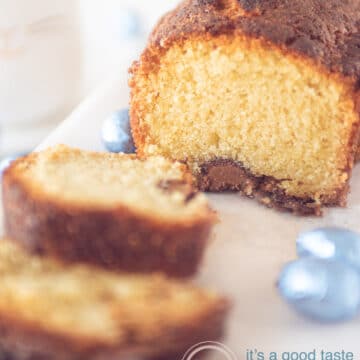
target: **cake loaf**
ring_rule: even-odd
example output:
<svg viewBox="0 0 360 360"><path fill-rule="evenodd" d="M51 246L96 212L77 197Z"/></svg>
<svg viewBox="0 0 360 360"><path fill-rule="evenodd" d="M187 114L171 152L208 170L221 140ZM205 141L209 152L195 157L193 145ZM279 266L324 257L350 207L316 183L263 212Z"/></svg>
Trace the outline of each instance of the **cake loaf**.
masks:
<svg viewBox="0 0 360 360"><path fill-rule="evenodd" d="M134 139L140 156L159 155L186 162L196 177L200 189L210 191L239 191L247 196L256 198L265 205L300 214L321 214L323 206L345 206L351 173L359 146L360 78L360 0L185 0L173 11L164 16L155 28L141 57L131 68L131 120Z"/></svg>
<svg viewBox="0 0 360 360"><path fill-rule="evenodd" d="M157 157L140 160L132 155L90 152L59 145L41 152L31 154L14 162L6 171L3 178L3 197L5 232L8 237L21 244L33 253L55 257L67 262L83 262L95 264L109 269L142 272L162 271L172 276L190 276L196 272L200 264L212 226L216 218L204 195L197 192L192 183L192 177L185 165Z"/></svg>

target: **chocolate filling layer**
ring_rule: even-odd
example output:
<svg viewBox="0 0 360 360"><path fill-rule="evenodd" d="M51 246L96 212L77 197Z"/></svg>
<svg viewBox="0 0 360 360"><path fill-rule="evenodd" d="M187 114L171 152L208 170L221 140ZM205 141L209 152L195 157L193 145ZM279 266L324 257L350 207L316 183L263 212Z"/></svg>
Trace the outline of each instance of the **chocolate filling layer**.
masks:
<svg viewBox="0 0 360 360"><path fill-rule="evenodd" d="M255 198L260 202L268 207L291 212L301 215L313 215L320 216L322 213L321 208L321 204L316 203L312 198L301 198L287 195L280 185L281 181L269 176L255 176L240 163L232 160L222 159L212 161L208 162L202 164L200 173L197 180L199 189L203 191L218 192L229 191L238 192L250 198Z"/></svg>

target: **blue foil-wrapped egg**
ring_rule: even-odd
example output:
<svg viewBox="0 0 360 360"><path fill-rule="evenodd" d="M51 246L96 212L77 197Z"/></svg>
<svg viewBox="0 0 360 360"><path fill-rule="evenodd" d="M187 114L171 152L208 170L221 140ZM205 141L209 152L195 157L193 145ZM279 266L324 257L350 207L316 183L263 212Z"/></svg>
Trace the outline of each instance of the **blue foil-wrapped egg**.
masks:
<svg viewBox="0 0 360 360"><path fill-rule="evenodd" d="M300 313L313 319L325 322L333 322L345 320L354 316L359 309L360 301L360 276L356 269L352 266L340 261L314 258L308 257L292 262L285 266L280 275L277 286L280 293L283 298Z"/></svg>
<svg viewBox="0 0 360 360"><path fill-rule="evenodd" d="M102 140L107 150L111 152L117 153L121 152L126 153L135 153L135 148L131 133L130 122L129 117L129 113L128 109L124 109L115 112L108 118L104 122L102 128Z"/></svg>
<svg viewBox="0 0 360 360"><path fill-rule="evenodd" d="M299 235L297 239L297 253L299 257L311 256L324 259L336 259L344 261L355 266L360 270L360 235L357 233L346 229L333 227L326 227L304 232Z"/></svg>

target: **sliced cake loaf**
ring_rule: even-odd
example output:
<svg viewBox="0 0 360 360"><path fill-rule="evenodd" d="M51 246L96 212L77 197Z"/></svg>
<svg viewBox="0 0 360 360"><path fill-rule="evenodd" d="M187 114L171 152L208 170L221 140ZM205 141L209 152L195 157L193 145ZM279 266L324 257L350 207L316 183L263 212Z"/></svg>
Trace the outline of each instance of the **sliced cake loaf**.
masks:
<svg viewBox="0 0 360 360"><path fill-rule="evenodd" d="M190 347L200 341L217 339L222 336L224 321L229 308L228 300L211 291L202 290L184 282L171 281L159 275L135 275L117 274L86 265L62 265L53 260L28 255L22 248L7 240L0 240L0 358L15 360L109 360L127 358L131 355L140 355L147 358L165 353L178 354L178 359Z"/></svg>
<svg viewBox="0 0 360 360"><path fill-rule="evenodd" d="M187 162L197 178L200 189L214 191L233 190L258 199L267 206L285 209L302 214L320 214L322 206L345 205L349 179L358 147L360 98L360 0L185 0L172 12L163 17L153 32L147 47L139 60L132 68L131 120L133 133L138 152L141 156L160 155Z"/></svg>
<svg viewBox="0 0 360 360"><path fill-rule="evenodd" d="M195 273L201 260L215 217L204 195L196 192L192 184L192 176L183 164L172 162L160 157L138 160L134 155L88 152L59 145L42 152L29 155L14 162L6 171L3 178L3 199L6 234L32 252L57 257L70 262L76 261L93 263L113 269L123 269L129 271L162 271L174 276L188 276Z"/></svg>

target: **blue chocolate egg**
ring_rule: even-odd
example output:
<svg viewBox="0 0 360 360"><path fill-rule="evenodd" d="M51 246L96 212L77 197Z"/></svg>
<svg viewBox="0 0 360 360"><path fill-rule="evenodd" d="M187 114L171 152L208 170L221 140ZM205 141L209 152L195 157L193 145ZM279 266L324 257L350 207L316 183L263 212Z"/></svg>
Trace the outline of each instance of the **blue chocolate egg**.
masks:
<svg viewBox="0 0 360 360"><path fill-rule="evenodd" d="M359 274L356 269L352 266L340 261L306 257L290 263L283 268L278 281L278 289L282 297L296 310L300 313L313 319L325 322L332 322L345 320L354 316L359 309L360 299L360 279Z"/></svg>
<svg viewBox="0 0 360 360"><path fill-rule="evenodd" d="M121 152L126 153L135 153L135 148L131 133L129 117L129 113L128 109L124 109L115 112L108 118L107 118L103 124L102 131L102 140L107 150L111 152L117 153Z"/></svg>

